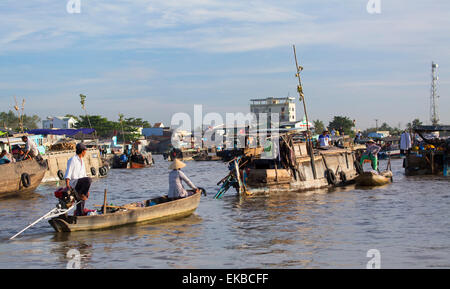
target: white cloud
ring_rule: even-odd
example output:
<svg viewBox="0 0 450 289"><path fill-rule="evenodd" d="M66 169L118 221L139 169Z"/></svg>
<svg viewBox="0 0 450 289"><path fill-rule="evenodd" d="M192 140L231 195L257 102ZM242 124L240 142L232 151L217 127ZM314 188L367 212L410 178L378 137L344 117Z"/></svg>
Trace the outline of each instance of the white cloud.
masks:
<svg viewBox="0 0 450 289"><path fill-rule="evenodd" d="M104 0L92 1L82 1L82 14L68 14L61 0L31 2L6 0L0 6L3 15L0 19L0 51L52 49L75 46L85 48L101 47L105 46L111 49L146 48L186 48L205 51L222 52L229 52L265 49L282 46L295 42L304 45L328 44L349 47L384 49L405 45L424 46L433 41L443 49L447 49L449 43L445 36L450 34L450 21L447 15L450 4L445 1L435 1L424 6L418 1L399 0L394 2L383 1L383 9L381 15L369 15L365 10L365 0L333 1L252 1L176 0L152 1L138 0L108 1Z"/></svg>

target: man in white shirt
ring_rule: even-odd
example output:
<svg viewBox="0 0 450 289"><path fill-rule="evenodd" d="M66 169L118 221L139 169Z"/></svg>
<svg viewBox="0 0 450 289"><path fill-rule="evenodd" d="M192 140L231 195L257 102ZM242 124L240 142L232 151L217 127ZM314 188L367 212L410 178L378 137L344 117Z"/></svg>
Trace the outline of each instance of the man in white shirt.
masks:
<svg viewBox="0 0 450 289"><path fill-rule="evenodd" d="M29 156L32 158L36 158L39 154L39 152L36 143L32 140L26 136L22 136L22 141L25 142L25 147L23 159L27 159L28 155Z"/></svg>
<svg viewBox="0 0 450 289"><path fill-rule="evenodd" d="M409 151L411 148L412 147L410 134L405 130L401 135L400 142L400 148L401 154L409 154Z"/></svg>
<svg viewBox="0 0 450 289"><path fill-rule="evenodd" d="M89 191L91 183L91 178L87 177L85 165L83 159L86 153L87 148L84 144L78 143L76 147L76 155L68 160L67 165L66 172L64 177L66 182L66 187L69 189L74 189L78 194L81 200L77 207L75 214L77 216L82 216L84 213L84 208L85 202L89 196Z"/></svg>

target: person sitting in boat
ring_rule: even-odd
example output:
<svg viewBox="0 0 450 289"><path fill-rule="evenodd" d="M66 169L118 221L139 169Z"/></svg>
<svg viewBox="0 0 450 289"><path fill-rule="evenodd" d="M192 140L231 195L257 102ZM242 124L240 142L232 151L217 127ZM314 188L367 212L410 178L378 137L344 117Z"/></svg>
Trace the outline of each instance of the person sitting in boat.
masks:
<svg viewBox="0 0 450 289"><path fill-rule="evenodd" d="M83 143L78 143L76 146L76 155L69 159L67 163L67 167L66 172L64 178L66 182L66 186L68 190L74 189L78 194L81 200L77 206L75 213L76 216L82 216L84 212L85 201L89 198L89 190L92 182L90 177L87 177L85 165L83 158L86 154L87 148Z"/></svg>
<svg viewBox="0 0 450 289"><path fill-rule="evenodd" d="M319 141L319 144L320 148L327 148L329 147L329 143L330 137L327 130L324 130L322 134L318 137Z"/></svg>
<svg viewBox="0 0 450 289"><path fill-rule="evenodd" d="M2 150L2 152L0 154L0 165L2 164L6 164L11 162L11 161L7 156L7 152L6 150Z"/></svg>
<svg viewBox="0 0 450 289"><path fill-rule="evenodd" d="M36 143L31 139L26 136L22 136L22 141L25 142L25 146L23 159L25 160L29 158L35 158L39 156L39 152Z"/></svg>
<svg viewBox="0 0 450 289"><path fill-rule="evenodd" d="M193 194L192 192L189 192L183 187L182 182L183 181L197 193L200 191L191 181L190 179L185 176L185 174L180 170L187 165L176 158L169 167L171 171L169 174L169 189L168 198L172 200L187 197Z"/></svg>
<svg viewBox="0 0 450 289"><path fill-rule="evenodd" d="M381 149L381 147L375 144L376 143L372 140L368 140L366 144L366 150L363 154L360 161L361 167L366 159L370 159L372 168L376 171L377 171L378 167L378 153Z"/></svg>

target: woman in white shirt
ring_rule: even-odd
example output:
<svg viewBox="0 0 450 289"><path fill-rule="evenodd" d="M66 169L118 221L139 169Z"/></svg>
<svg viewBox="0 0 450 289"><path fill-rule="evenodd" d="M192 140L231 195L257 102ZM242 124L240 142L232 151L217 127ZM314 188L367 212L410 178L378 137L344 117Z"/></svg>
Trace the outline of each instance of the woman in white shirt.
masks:
<svg viewBox="0 0 450 289"><path fill-rule="evenodd" d="M185 175L180 169L187 165L176 158L169 167L170 170L172 170L169 174L169 189L168 198L173 199L184 198L192 194L183 187L182 182L183 181L197 193L199 190Z"/></svg>

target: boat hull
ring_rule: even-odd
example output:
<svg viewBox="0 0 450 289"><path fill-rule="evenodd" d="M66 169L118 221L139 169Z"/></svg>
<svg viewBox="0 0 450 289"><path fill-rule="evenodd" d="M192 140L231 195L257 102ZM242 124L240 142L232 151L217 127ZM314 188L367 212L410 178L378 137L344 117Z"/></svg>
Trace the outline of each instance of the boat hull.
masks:
<svg viewBox="0 0 450 289"><path fill-rule="evenodd" d="M0 165L0 197L12 196L14 195L26 193L34 191L40 184L46 172L46 166L42 164L35 160L27 160L18 162ZM29 174L29 185L25 186L22 180L22 174Z"/></svg>
<svg viewBox="0 0 450 289"><path fill-rule="evenodd" d="M151 165L143 164L135 162L130 162L130 168L133 169L138 169L151 167Z"/></svg>
<svg viewBox="0 0 450 289"><path fill-rule="evenodd" d="M131 204L124 206L128 210L99 215L87 216L62 216L49 220L50 225L54 228L56 232L69 232L93 230L105 229L132 224L141 223L148 223L180 218L189 216L196 210L199 205L201 194L197 193L192 196L143 208L135 207Z"/></svg>
<svg viewBox="0 0 450 289"><path fill-rule="evenodd" d="M380 186L388 184L392 182L392 172L390 171L385 171L378 174L370 172L365 172L358 176L355 180L356 184L360 186Z"/></svg>

